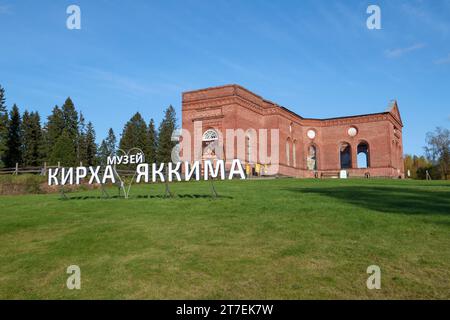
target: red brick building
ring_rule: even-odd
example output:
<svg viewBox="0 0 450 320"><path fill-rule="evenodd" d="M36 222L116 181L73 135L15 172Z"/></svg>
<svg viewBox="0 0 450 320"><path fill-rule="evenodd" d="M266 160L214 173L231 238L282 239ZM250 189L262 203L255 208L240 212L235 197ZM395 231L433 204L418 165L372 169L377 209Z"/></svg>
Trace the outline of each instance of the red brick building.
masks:
<svg viewBox="0 0 450 320"><path fill-rule="evenodd" d="M275 149L274 143L278 143L278 159L277 174L298 177L315 177L337 176L341 170L346 170L349 177L404 177L402 138L402 122L396 101L391 103L388 111L377 113L325 119L304 118L285 108L263 98L238 85L227 85L182 93L182 127L194 136L196 122L197 133L201 130L203 143L201 158L221 158L228 161L232 158L238 158L259 172L264 174L271 165L261 165L263 162L259 154L260 141L255 141L247 137L244 156L236 154L231 156L208 151L207 145L220 138L220 148L226 149L228 143L224 137L226 129L241 129L245 132L263 129L278 129L278 142L269 140L268 153ZM237 143L233 142L233 148L236 153ZM196 153L192 148L192 154Z"/></svg>

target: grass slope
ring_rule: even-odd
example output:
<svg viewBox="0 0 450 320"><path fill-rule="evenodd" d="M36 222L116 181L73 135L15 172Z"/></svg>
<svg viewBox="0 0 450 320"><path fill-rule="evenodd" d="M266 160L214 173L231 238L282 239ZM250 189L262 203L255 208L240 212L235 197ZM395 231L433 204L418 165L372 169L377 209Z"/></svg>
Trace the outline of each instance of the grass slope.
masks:
<svg viewBox="0 0 450 320"><path fill-rule="evenodd" d="M221 198L211 200L209 182L178 183L170 185L177 198L163 199L164 185L141 185L133 187L130 199L101 199L99 190L70 194L71 200L60 200L58 195L0 196L0 299L77 299L81 298L122 299L164 299L168 298L209 299L226 299L381 298L450 298L450 183L382 180L280 180L214 182ZM368 290L366 268L371 264L380 265L382 273L382 290ZM67 290L66 285L66 268L73 263L81 267L81 290Z"/></svg>

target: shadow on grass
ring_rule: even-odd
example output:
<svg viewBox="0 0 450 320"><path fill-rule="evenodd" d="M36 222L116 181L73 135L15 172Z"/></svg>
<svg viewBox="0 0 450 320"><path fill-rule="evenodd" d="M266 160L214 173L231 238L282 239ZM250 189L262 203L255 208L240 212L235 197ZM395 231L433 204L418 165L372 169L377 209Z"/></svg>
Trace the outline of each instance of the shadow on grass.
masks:
<svg viewBox="0 0 450 320"><path fill-rule="evenodd" d="M351 186L341 186L339 187L317 188L287 188L287 190L301 194L316 194L337 199L344 202L364 208L381 212L388 212L410 214L433 214L450 215L450 192L398 187Z"/></svg>
<svg viewBox="0 0 450 320"><path fill-rule="evenodd" d="M163 195L131 195L129 199L174 199L178 198L183 199L183 198L192 199L233 199L233 197L227 196L218 195L216 198L210 195L204 194L176 194L171 197ZM103 196L74 196L66 195L66 198L60 198L59 200L65 201L72 200L88 200L97 199L106 200L121 199L125 197L116 195L107 197Z"/></svg>

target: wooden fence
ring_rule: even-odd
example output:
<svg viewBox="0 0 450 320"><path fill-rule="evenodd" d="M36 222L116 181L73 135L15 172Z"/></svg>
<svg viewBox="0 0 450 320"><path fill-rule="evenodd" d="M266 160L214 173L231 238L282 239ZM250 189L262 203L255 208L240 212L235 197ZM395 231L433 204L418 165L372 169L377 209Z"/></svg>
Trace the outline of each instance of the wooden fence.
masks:
<svg viewBox="0 0 450 320"><path fill-rule="evenodd" d="M60 164L53 166L48 166L45 162L43 166L37 166L33 167L33 166L20 167L17 162L15 168L0 168L0 175L9 175L30 174L34 174L43 176L47 175L48 170L52 168L61 168ZM120 169L116 169L116 172L121 176L133 176L136 171L132 170ZM79 166L83 166L81 162Z"/></svg>
<svg viewBox="0 0 450 320"><path fill-rule="evenodd" d="M59 166L47 166L45 162L43 166L32 166L20 167L18 163L15 164L17 165L13 168L0 168L0 175L12 175L27 174L31 174L46 175L47 170L50 168L56 168Z"/></svg>

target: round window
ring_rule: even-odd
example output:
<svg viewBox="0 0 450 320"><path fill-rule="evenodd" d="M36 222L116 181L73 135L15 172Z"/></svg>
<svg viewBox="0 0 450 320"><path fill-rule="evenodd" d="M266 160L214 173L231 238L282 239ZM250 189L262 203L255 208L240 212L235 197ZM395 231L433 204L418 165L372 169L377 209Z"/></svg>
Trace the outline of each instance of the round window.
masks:
<svg viewBox="0 0 450 320"><path fill-rule="evenodd" d="M316 132L313 130L311 129L307 131L307 134L308 138L313 139L316 137Z"/></svg>
<svg viewBox="0 0 450 320"><path fill-rule="evenodd" d="M350 127L348 130L348 134L350 137L354 137L356 136L358 132L356 128L354 127Z"/></svg>

